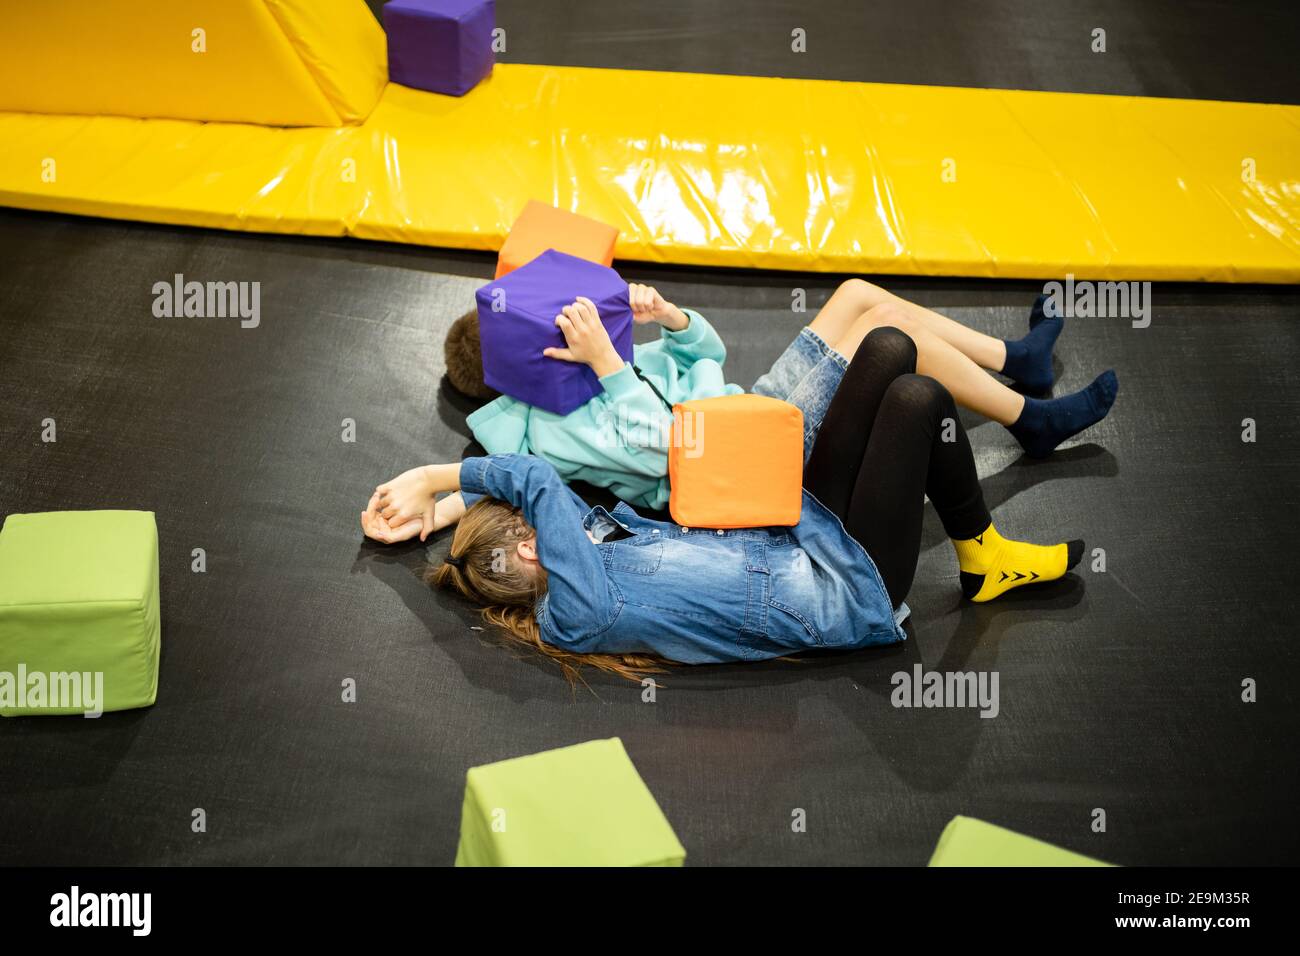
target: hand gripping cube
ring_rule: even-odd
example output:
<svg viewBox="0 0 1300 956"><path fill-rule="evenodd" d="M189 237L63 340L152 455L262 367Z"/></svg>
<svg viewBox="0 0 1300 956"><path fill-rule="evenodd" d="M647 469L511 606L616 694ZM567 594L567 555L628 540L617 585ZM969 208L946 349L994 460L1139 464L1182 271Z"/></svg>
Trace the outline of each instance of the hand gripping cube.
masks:
<svg viewBox="0 0 1300 956"><path fill-rule="evenodd" d="M526 265L478 289L476 295L485 383L508 396L562 416L581 406L601 391L599 380L588 366L545 356L542 351L548 347L563 348L567 344L554 319L580 295L592 300L618 354L626 361L632 361L632 319L627 285L613 269L550 249Z"/></svg>

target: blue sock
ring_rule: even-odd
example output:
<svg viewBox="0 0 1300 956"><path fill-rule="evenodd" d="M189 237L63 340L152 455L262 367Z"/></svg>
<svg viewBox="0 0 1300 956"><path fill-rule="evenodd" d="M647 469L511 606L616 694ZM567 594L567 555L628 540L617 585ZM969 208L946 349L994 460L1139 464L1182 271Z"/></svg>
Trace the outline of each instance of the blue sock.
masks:
<svg viewBox="0 0 1300 956"><path fill-rule="evenodd" d="M1087 388L1069 395L1049 400L1043 400L1027 397L1020 417L1008 429L1031 457L1046 457L1062 442L1103 419L1107 415L1115 400L1118 390L1118 379L1113 369L1100 374Z"/></svg>
<svg viewBox="0 0 1300 956"><path fill-rule="evenodd" d="M1048 317L1046 313L1046 304L1050 298L1047 294L1043 293L1038 295L1032 306L1029 321L1029 325L1032 331L1041 321Z"/></svg>
<svg viewBox="0 0 1300 956"><path fill-rule="evenodd" d="M1027 392L1042 393L1049 391L1053 383L1052 356L1055 343L1063 328L1064 320L1059 317L1049 317L1042 311L1046 296L1040 296L1034 304L1030 317L1030 333L1018 340L1004 340L1006 359L1001 372L1021 385Z"/></svg>

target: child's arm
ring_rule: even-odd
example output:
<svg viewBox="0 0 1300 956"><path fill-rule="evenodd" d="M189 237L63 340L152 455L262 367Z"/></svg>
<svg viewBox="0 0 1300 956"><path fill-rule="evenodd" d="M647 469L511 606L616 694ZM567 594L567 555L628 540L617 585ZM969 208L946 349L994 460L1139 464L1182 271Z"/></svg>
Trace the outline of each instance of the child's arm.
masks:
<svg viewBox="0 0 1300 956"><path fill-rule="evenodd" d="M468 506L461 492L457 491L438 500L435 505L434 533L456 524L464 514Z"/></svg>
<svg viewBox="0 0 1300 956"><path fill-rule="evenodd" d="M639 408L641 414L656 414L662 410L672 417L650 385L638 377L633 369L617 352L594 304L588 298L580 297L572 304L565 307L555 321L565 337L567 348L548 347L542 353L548 357L589 366L599 379L605 391L617 391L617 398L625 406Z"/></svg>
<svg viewBox="0 0 1300 956"><path fill-rule="evenodd" d="M580 455L583 464L658 477L667 473L667 457L673 426L673 415L662 399L627 364L617 372L600 379L603 392L592 399L592 409L598 430L596 437L579 450L570 454L577 459ZM639 454L630 456L626 453L629 448L637 449Z"/></svg>
<svg viewBox="0 0 1300 956"><path fill-rule="evenodd" d="M499 455L413 469L376 488L376 513L392 526L403 527L416 520L422 524L421 540L430 532L437 493L460 490L479 495L489 495L521 509L528 524L536 531L539 561L548 573L548 595L540 621L547 634L557 640L573 640L599 632L612 624L620 606L611 593L602 556L583 528L584 505L565 485L552 465L535 456Z"/></svg>
<svg viewBox="0 0 1300 956"><path fill-rule="evenodd" d="M681 309L664 299L654 287L636 283L629 283L629 298L636 323L657 322L662 328L660 341L641 347L666 352L678 367L680 373L685 374L698 360L711 359L720 365L725 362L726 350L724 343L710 324L697 312Z"/></svg>
<svg viewBox="0 0 1300 956"><path fill-rule="evenodd" d="M566 339L567 348L548 348L543 352L546 356L572 362L587 364L599 378L604 393L592 400L604 403L605 409L598 417L602 433L578 453L585 455L584 463L599 467L610 460L625 468L627 456L615 454L611 460L606 450L634 446L662 453L662 462L649 455L643 463L649 475L666 473L666 455L673 414L647 382L641 379L616 351L593 303L581 297L575 303L566 307L556 321Z"/></svg>

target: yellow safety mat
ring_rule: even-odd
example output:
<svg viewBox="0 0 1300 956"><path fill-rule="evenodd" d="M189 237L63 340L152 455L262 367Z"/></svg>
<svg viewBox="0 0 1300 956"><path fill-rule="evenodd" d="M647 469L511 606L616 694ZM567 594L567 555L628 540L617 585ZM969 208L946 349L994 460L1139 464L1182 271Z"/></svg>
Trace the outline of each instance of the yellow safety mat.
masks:
<svg viewBox="0 0 1300 956"><path fill-rule="evenodd" d="M385 36L374 15L358 0L46 0L34 3L5 3L0 31L0 111L169 118L292 126L333 126L360 122L371 112L387 81Z"/></svg>
<svg viewBox="0 0 1300 956"><path fill-rule="evenodd" d="M821 271L986 276L1285 282L1300 281L1300 108L1291 106L498 64L491 78L461 99L390 86L360 126L291 129L169 120L0 113L0 203L27 208L247 230L338 235L472 249L496 250L527 199L538 198L619 227L618 257L659 262Z"/></svg>

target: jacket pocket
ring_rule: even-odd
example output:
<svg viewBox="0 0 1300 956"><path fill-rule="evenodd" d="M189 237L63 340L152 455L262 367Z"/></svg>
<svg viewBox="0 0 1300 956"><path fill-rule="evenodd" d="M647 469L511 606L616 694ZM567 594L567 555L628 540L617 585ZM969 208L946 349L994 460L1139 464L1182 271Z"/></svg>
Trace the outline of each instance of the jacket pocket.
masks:
<svg viewBox="0 0 1300 956"><path fill-rule="evenodd" d="M745 541L747 595L744 620L741 630L742 634L766 638L768 633L768 607L771 594L771 576L767 561L766 549L761 541L753 539Z"/></svg>
<svg viewBox="0 0 1300 956"><path fill-rule="evenodd" d="M787 605L777 600L770 600L772 608L791 618L801 626L810 640L818 646L823 646L825 642L820 633L810 620L794 608Z"/></svg>
<svg viewBox="0 0 1300 956"><path fill-rule="evenodd" d="M620 541L610 545L606 564L609 569L629 573L651 575L658 571L662 560L663 550L663 543L658 536L639 535L633 538Z"/></svg>

